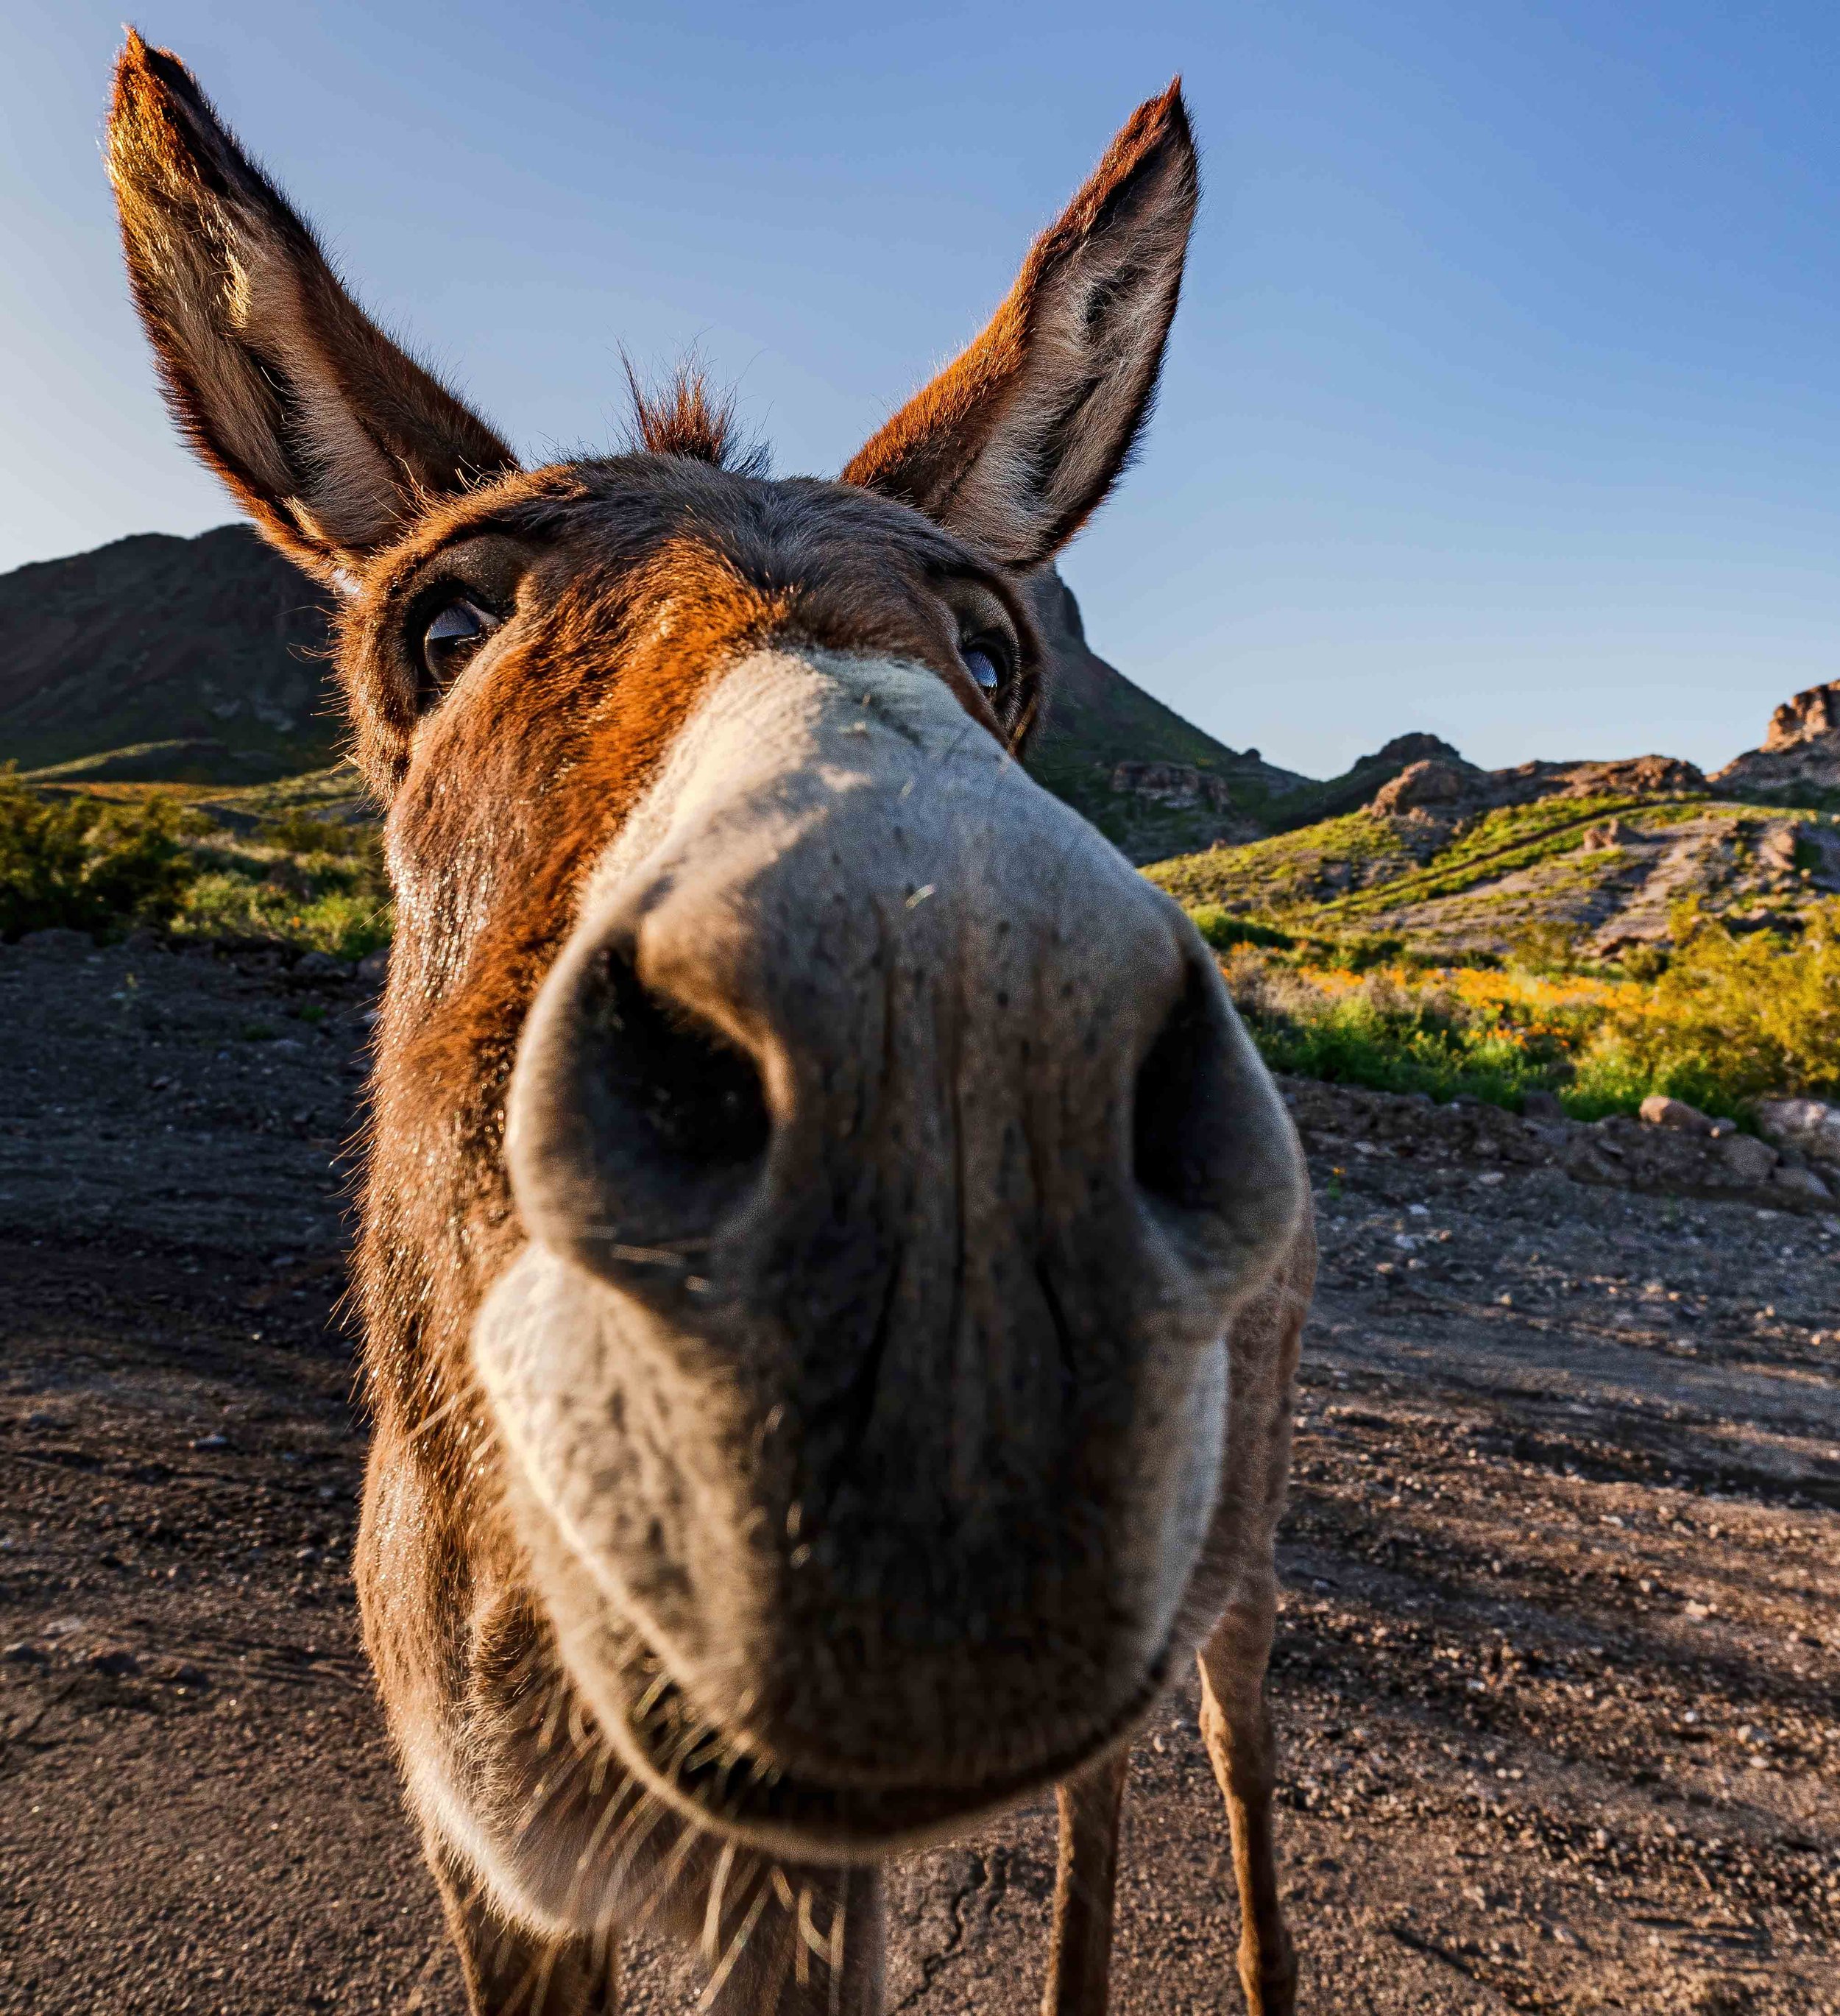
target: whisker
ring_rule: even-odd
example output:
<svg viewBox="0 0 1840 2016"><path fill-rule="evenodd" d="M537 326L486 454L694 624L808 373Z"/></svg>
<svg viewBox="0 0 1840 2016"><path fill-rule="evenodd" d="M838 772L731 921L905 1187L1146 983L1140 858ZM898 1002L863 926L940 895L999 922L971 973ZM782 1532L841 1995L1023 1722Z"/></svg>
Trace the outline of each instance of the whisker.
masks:
<svg viewBox="0 0 1840 2016"><path fill-rule="evenodd" d="M619 1793L606 1804L576 1862L575 1869L566 1901L565 1914L577 1903L597 1853L624 1804L626 1788L623 1787Z"/></svg>
<svg viewBox="0 0 1840 2016"><path fill-rule="evenodd" d="M568 1699L570 1690L566 1679L558 1678L538 1741L538 1753L546 1755L553 1744L556 1729Z"/></svg>
<svg viewBox="0 0 1840 2016"><path fill-rule="evenodd" d="M845 1928L852 1871L844 1870L833 1913L830 1936L829 2007L830 2016L841 2016L845 1946Z"/></svg>
<svg viewBox="0 0 1840 2016"><path fill-rule="evenodd" d="M603 1794L609 1768L618 1762L617 1753L603 1740L596 1752L590 1778L589 1790L592 1797L599 1798ZM623 1790L615 1798L624 1798Z"/></svg>
<svg viewBox="0 0 1840 2016"><path fill-rule="evenodd" d="M669 1674L661 1666L654 1679L629 1712L629 1719L636 1724L642 1723L656 1706L670 1687Z"/></svg>
<svg viewBox="0 0 1840 2016"><path fill-rule="evenodd" d="M540 2016L548 2000L558 1948L553 1943L546 1943L542 1951L541 1961L531 1997L531 2016Z"/></svg>
<svg viewBox="0 0 1840 2016"><path fill-rule="evenodd" d="M625 1921L635 1931L644 1927L658 1904L673 1887L690 1854L700 1842L700 1831L691 1823L685 1821L679 1839L664 1862L660 1874L639 1908Z"/></svg>
<svg viewBox="0 0 1840 2016"><path fill-rule="evenodd" d="M706 2016L748 1943L768 1899L770 1888L765 1881L761 1881L745 1918L696 2005L696 2016Z"/></svg>
<svg viewBox="0 0 1840 2016"><path fill-rule="evenodd" d="M603 1914L596 1923L589 1942L591 1978L599 1982L601 1990L600 2007L610 2012L617 2007L615 1972L618 1962L618 1928L610 1915Z"/></svg>
<svg viewBox="0 0 1840 2016"><path fill-rule="evenodd" d="M407 1439L412 1442L416 1441L462 1404L466 1397L464 1391L457 1391L424 1417L418 1424L409 1431Z"/></svg>
<svg viewBox="0 0 1840 2016"><path fill-rule="evenodd" d="M727 1882L736 1856L736 1845L732 1838L723 1843L711 1881L699 1949L706 1961L713 1964L717 1955L722 1907Z"/></svg>
<svg viewBox="0 0 1840 2016"><path fill-rule="evenodd" d="M643 1825L639 1825L616 1866L615 1883L623 1883L639 1852L669 1809L660 1801L646 1794L615 1836L615 1842L643 1817Z"/></svg>

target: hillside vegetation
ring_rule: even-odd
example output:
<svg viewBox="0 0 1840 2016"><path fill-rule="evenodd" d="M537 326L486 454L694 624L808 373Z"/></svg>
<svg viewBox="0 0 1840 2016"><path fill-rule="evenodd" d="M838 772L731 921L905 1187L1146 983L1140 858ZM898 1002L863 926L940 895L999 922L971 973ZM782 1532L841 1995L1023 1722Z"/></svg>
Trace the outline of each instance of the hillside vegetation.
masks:
<svg viewBox="0 0 1840 2016"><path fill-rule="evenodd" d="M1630 959L1622 970L1536 970L1532 964L1439 965L1382 941L1230 943L1222 961L1230 989L1269 1064L1298 1075L1446 1101L1465 1096L1521 1110L1532 1094L1551 1095L1565 1113L1582 1121L1634 1110L1652 1093L1677 1097L1709 1114L1744 1120L1756 1099L1780 1094L1840 1097L1840 900L1817 905L1799 932L1738 932L1689 902L1676 912L1673 950ZM1201 912L1203 929L1231 941L1237 931L1219 912Z"/></svg>
<svg viewBox="0 0 1840 2016"><path fill-rule="evenodd" d="M1840 822L1832 814L1684 797L1604 794L1552 797L1489 810L1446 829L1364 810L1237 848L1213 849L1156 864L1146 872L1182 902L1327 938L1392 934L1418 951L1458 958L1507 954L1532 934L1584 957L1613 956L1622 945L1668 942L1673 909L1687 897L1741 926L1792 929L1810 899L1840 891Z"/></svg>
<svg viewBox="0 0 1840 2016"><path fill-rule="evenodd" d="M1766 1093L1840 1096L1840 820L1817 808L1723 800L1691 766L1652 757L1612 765L1532 765L1493 774L1442 758L1410 767L1358 811L1237 847L1212 848L1157 864L1146 873L1183 902L1222 954L1230 985L1267 1059L1282 1069L1380 1089L1522 1105L1531 1094L1550 1095L1579 1119L1632 1109L1655 1092L1735 1118Z"/></svg>
<svg viewBox="0 0 1840 2016"><path fill-rule="evenodd" d="M354 960L389 942L394 920L378 830L347 769L333 769L257 787L35 787L0 772L0 940L56 927L113 936L138 927L159 929L177 939L268 944Z"/></svg>

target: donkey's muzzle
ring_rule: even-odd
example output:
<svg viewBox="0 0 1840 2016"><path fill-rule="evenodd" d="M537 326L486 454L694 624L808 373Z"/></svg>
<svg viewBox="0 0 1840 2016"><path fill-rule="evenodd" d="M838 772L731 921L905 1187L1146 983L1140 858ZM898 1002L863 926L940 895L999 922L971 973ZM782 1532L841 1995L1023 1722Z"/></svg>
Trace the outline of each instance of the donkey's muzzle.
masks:
<svg viewBox="0 0 1840 2016"><path fill-rule="evenodd" d="M481 1319L481 1366L528 1482L533 1557L555 1563L551 1604L577 1672L613 1664L592 1650L596 1604L621 1610L712 1728L773 1769L835 1785L1010 1783L1112 1733L1165 1658L1218 1485L1225 1323L1291 1233L1301 1196L1294 1137L1193 926L1089 827L1033 783L920 668L770 655L736 668L588 891L580 923L534 1005L513 1075L507 1146L518 1211L531 1239L517 1318Z"/></svg>

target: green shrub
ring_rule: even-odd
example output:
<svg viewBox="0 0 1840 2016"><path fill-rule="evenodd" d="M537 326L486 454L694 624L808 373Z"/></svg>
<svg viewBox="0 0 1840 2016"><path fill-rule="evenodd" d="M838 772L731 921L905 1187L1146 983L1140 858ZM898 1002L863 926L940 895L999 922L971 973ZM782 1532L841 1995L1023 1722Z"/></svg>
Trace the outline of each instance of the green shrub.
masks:
<svg viewBox="0 0 1840 2016"><path fill-rule="evenodd" d="M1295 942L1290 934L1276 927L1263 925L1232 913L1214 904L1201 904L1190 909L1189 914L1204 941L1216 951L1226 952L1244 945L1276 949L1288 949Z"/></svg>
<svg viewBox="0 0 1840 2016"><path fill-rule="evenodd" d="M1535 1089L1554 1091L1575 1119L1635 1110L1649 1093L1666 1093L1711 1113L1745 1120L1757 1099L1774 1093L1840 1095L1840 901L1808 913L1802 930L1736 931L1692 904L1675 912L1670 955L1626 960L1624 979L1539 970L1554 948L1543 941L1529 945L1499 980L1477 966L1428 971L1406 962L1374 970L1365 946L1299 940L1290 952L1240 944L1222 962L1230 987L1260 1051L1275 1067L1337 1082L1446 1099L1464 1093L1513 1107Z"/></svg>
<svg viewBox="0 0 1840 2016"><path fill-rule="evenodd" d="M351 824L291 808L265 821L250 837L215 832L211 844L198 849L198 873L172 921L175 933L211 938L262 938L354 960L389 942L393 929L393 911L379 831L373 824Z"/></svg>
<svg viewBox="0 0 1840 2016"><path fill-rule="evenodd" d="M391 941L394 915L387 897L373 890L332 889L308 895L280 880L215 869L200 874L188 888L171 921L176 934L207 938L264 938L354 960Z"/></svg>
<svg viewBox="0 0 1840 2016"><path fill-rule="evenodd" d="M1670 920L1675 950L1641 1002L1608 1011L1579 1067L1579 1086L1626 1087L1667 1093L1712 1111L1737 1114L1756 1098L1781 1093L1831 1096L1840 1092L1840 900L1816 905L1800 933L1735 932L1694 901L1677 907Z"/></svg>
<svg viewBox="0 0 1840 2016"><path fill-rule="evenodd" d="M360 859L376 863L380 869L380 838L375 826L319 817L301 809L291 808L264 821L258 834L263 844L290 855Z"/></svg>
<svg viewBox="0 0 1840 2016"><path fill-rule="evenodd" d="M0 772L0 938L58 927L95 932L128 922L164 923L177 911L193 866L183 840L196 823L180 804L162 797L125 806L77 794L41 795Z"/></svg>
<svg viewBox="0 0 1840 2016"><path fill-rule="evenodd" d="M389 941L394 915L377 829L289 811L267 821L252 835L229 831L175 797L162 795L126 804L81 793L40 793L0 769L0 938L56 927L100 933L146 923L164 927L177 934L206 938L259 938L355 959Z"/></svg>
<svg viewBox="0 0 1840 2016"><path fill-rule="evenodd" d="M1243 960L1228 968L1229 985L1262 1056L1276 1070L1401 1094L1423 1093L1442 1102L1464 1095L1516 1109L1529 1091L1550 1088L1566 1074L1563 1047L1556 1039L1530 1042L1525 1032L1492 1025L1440 988L1409 991L1385 973L1371 973L1359 988L1330 999L1305 981Z"/></svg>

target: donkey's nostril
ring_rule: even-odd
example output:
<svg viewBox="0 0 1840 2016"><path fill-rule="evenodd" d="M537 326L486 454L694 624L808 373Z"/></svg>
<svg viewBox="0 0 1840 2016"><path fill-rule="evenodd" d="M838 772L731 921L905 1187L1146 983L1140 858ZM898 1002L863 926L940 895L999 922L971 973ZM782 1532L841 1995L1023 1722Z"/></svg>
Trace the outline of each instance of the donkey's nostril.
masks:
<svg viewBox="0 0 1840 2016"><path fill-rule="evenodd" d="M625 934L610 934L581 958L557 971L532 1014L514 1075L508 1115L507 1153L520 1215L534 1236L588 1268L630 1287L670 1291L699 1273L691 1263L751 1193L765 1160L773 1127L755 1063L686 1004L644 983Z"/></svg>
<svg viewBox="0 0 1840 2016"><path fill-rule="evenodd" d="M673 1173L692 1181L751 1167L765 1151L772 1126L754 1062L683 1006L651 993L621 949L608 947L598 952L582 992L584 1062L600 1082L598 1091L623 1107L642 1139L632 1144L658 1175Z"/></svg>
<svg viewBox="0 0 1840 2016"><path fill-rule="evenodd" d="M1218 990L1209 986L1201 970L1190 959L1179 995L1138 1069L1133 1106L1133 1168L1137 1184L1152 1200L1182 1212L1215 1214L1229 1207L1240 1177L1233 1161L1237 1092L1229 1031Z"/></svg>

